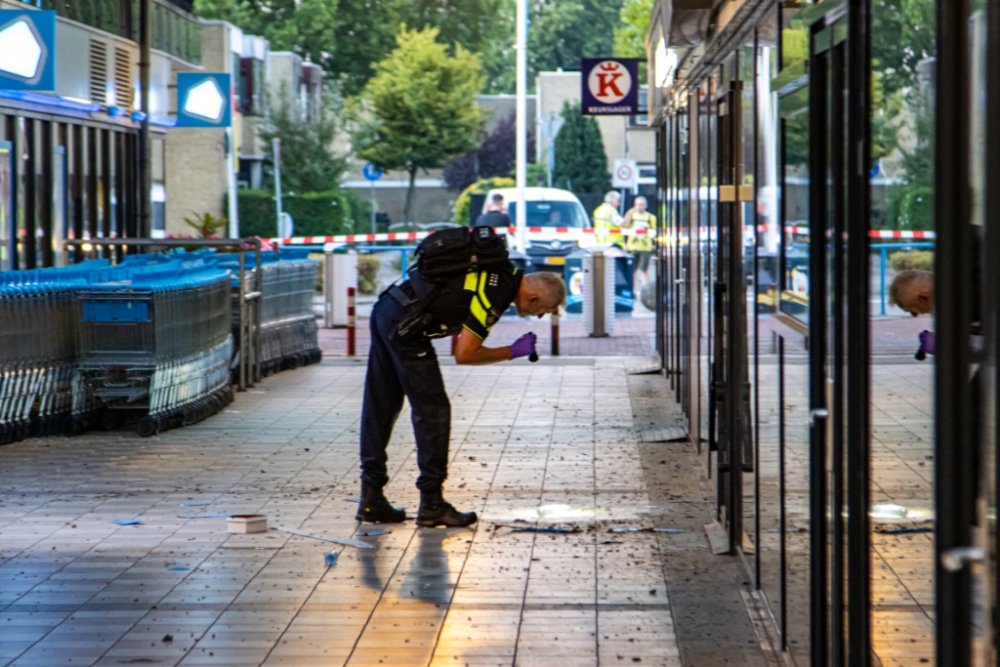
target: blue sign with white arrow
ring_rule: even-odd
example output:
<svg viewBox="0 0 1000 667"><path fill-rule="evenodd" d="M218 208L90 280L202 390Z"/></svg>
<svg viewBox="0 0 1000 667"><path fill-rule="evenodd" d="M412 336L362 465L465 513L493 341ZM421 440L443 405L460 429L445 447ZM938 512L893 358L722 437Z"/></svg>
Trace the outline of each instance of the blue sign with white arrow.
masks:
<svg viewBox="0 0 1000 667"><path fill-rule="evenodd" d="M0 89L27 91L53 91L55 87L55 11L14 10L0 10Z"/></svg>
<svg viewBox="0 0 1000 667"><path fill-rule="evenodd" d="M369 181L374 182L382 178L383 172L375 167L372 163L366 161L362 172L364 177Z"/></svg>

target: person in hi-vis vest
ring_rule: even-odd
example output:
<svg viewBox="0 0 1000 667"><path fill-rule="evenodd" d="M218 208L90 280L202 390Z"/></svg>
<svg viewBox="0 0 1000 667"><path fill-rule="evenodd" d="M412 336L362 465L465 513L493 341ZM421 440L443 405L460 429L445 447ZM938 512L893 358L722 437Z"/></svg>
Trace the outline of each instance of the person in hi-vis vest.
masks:
<svg viewBox="0 0 1000 667"><path fill-rule="evenodd" d="M612 233L610 228L621 228L624 218L617 212L621 201L619 192L609 191L604 198L604 203L595 209L593 213L595 238L595 244L600 245L609 245L616 244L621 245L622 237L618 232Z"/></svg>
<svg viewBox="0 0 1000 667"><path fill-rule="evenodd" d="M655 216L647 211L647 201L645 197L639 196L634 201L633 208L626 212L624 219L624 227L635 232L644 230L645 234L632 234L628 236L626 243L626 250L633 254L635 275L634 291L638 292L641 287L649 282L649 275L648 271L651 257L654 246L653 236L657 222Z"/></svg>

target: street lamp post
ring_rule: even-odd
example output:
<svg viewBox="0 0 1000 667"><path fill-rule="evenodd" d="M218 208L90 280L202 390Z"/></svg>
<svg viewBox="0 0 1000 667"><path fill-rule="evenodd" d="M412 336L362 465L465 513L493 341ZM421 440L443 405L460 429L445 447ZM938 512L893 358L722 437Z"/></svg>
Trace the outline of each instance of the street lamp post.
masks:
<svg viewBox="0 0 1000 667"><path fill-rule="evenodd" d="M526 133L527 111L526 107L527 49L527 27L528 13L527 0L517 0L516 31L516 189L517 232L516 237L516 249L523 254L526 248L526 170L527 152Z"/></svg>
<svg viewBox="0 0 1000 667"><path fill-rule="evenodd" d="M152 0L139 0L139 31L140 53L139 69L140 89L140 109L142 116L140 127L138 188L138 224L135 232L136 236L145 238L151 236L151 186L150 107L151 59L151 28Z"/></svg>

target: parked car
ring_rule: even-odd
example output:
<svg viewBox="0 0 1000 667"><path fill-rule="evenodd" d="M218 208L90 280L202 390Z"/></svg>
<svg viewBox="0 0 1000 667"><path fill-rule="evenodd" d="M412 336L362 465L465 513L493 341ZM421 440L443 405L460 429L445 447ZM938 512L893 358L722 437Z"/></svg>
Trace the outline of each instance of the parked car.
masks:
<svg viewBox="0 0 1000 667"><path fill-rule="evenodd" d="M555 188L529 187L525 189L527 216L526 223L528 227L542 227L583 228L590 227L590 220L584 208L577 197L569 191ZM526 248L529 264L535 270L563 271L567 256L581 247L575 239L555 239L541 241L527 241ZM517 190L513 188L501 188L488 191L483 208L483 213L495 194L502 195L508 208L507 212L514 226L517 222L519 213L516 202Z"/></svg>

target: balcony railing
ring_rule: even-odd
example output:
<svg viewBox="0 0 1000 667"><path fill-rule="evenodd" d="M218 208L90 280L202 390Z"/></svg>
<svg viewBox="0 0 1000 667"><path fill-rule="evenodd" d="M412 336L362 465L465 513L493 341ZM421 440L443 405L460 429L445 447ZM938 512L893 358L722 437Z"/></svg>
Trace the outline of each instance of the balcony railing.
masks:
<svg viewBox="0 0 1000 667"><path fill-rule="evenodd" d="M139 26L139 0L42 0L42 8L56 11L57 15L138 42ZM201 64L201 37L199 24L189 13L181 9L182 2L173 3L162 0L154 0L151 29L153 48L162 51L193 64Z"/></svg>

